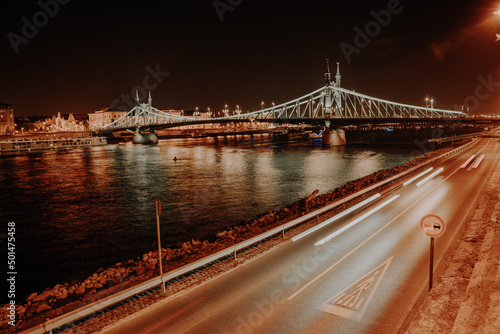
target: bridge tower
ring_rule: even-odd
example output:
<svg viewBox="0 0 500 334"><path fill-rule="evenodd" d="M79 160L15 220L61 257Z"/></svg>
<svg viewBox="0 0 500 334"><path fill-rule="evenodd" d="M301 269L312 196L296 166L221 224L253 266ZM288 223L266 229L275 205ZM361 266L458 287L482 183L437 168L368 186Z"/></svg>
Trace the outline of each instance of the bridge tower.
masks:
<svg viewBox="0 0 500 334"><path fill-rule="evenodd" d="M325 117L332 117L330 116L340 117L342 112L341 107L341 95L332 89L332 84L328 58L327 60L327 69L325 75L326 86L325 91ZM331 129L331 121L327 120L325 125L325 129L322 136L322 146L341 146L346 144L345 133L343 129ZM340 88L341 78L339 64L337 61L337 70L333 87L336 88ZM332 96L335 93L335 100L336 106L332 109L332 103L333 105Z"/></svg>
<svg viewBox="0 0 500 334"><path fill-rule="evenodd" d="M326 59L326 63L325 82L326 87L325 90L325 117L330 117L332 114L332 102L331 76L329 65L329 59Z"/></svg>
<svg viewBox="0 0 500 334"><path fill-rule="evenodd" d="M336 108L336 116L340 116L342 112L342 100L340 95L337 91L335 94ZM334 83L335 88L341 88L341 79L340 68L340 64L341 63L337 62L337 70L335 78L335 85Z"/></svg>
<svg viewBox="0 0 500 334"><path fill-rule="evenodd" d="M158 138L154 130L152 131L148 130L144 131L141 131L141 125L149 124L154 116L153 110L151 92L149 92L148 101L147 103L141 103L138 95L138 91L136 91L136 99L135 117L137 118L138 122L136 126L136 130L133 137L133 144L151 144L156 145L158 142Z"/></svg>

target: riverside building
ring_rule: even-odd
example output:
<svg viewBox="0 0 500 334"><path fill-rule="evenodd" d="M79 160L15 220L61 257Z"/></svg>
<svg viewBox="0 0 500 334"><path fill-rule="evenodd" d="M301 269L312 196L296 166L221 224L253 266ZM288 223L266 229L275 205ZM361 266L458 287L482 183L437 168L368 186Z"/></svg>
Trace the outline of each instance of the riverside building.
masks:
<svg viewBox="0 0 500 334"><path fill-rule="evenodd" d="M15 128L13 107L10 105L4 103L0 103L0 135L5 135L13 133Z"/></svg>

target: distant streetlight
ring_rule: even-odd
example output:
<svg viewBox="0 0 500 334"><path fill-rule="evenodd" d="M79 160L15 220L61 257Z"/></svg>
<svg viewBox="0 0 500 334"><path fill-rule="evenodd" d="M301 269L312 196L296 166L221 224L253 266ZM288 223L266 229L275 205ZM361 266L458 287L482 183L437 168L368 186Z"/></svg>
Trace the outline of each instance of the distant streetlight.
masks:
<svg viewBox="0 0 500 334"><path fill-rule="evenodd" d="M434 100L435 99L427 97L425 98L426 104L426 108L429 108L429 106L432 110L433 106Z"/></svg>
<svg viewBox="0 0 500 334"><path fill-rule="evenodd" d="M500 16L500 10L498 10L492 13L495 15L496 15ZM500 34L496 34L496 41L500 41Z"/></svg>
<svg viewBox="0 0 500 334"><path fill-rule="evenodd" d="M261 109L264 109L264 101L262 101L261 104Z"/></svg>

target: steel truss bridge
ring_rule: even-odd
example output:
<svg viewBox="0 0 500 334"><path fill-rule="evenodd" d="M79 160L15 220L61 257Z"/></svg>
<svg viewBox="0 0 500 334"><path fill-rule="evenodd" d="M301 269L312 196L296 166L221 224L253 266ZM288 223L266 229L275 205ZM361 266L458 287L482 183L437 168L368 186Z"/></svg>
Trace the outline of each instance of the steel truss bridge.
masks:
<svg viewBox="0 0 500 334"><path fill-rule="evenodd" d="M148 128L154 130L196 124L242 122L259 122L325 124L334 128L353 124L394 122L398 123L407 121L414 122L436 119L456 119L467 115L462 112L410 105L384 100L341 88L339 68L337 63L337 74L335 82L331 81L328 65L325 75L326 83L324 87L291 101L256 111L231 115L227 113L222 117L214 117L209 113L208 118L183 116L165 112L152 106L151 94L150 93L148 103L140 103L136 96L136 106L123 116L103 128L105 132L111 132L130 129Z"/></svg>

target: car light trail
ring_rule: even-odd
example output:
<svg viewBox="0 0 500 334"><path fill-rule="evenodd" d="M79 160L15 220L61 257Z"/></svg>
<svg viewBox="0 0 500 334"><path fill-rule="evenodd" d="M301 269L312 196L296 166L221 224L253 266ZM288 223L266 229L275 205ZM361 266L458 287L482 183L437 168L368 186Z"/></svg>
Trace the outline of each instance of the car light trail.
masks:
<svg viewBox="0 0 500 334"><path fill-rule="evenodd" d="M395 200L400 197L400 195L396 195L391 198L385 202L372 209L366 213L352 221L338 230L324 238L314 244L316 246L322 245L327 242L354 226L361 221L376 212L383 208L394 201Z"/></svg>
<svg viewBox="0 0 500 334"><path fill-rule="evenodd" d="M404 187L410 184L419 178L423 176L433 170L433 167L432 167L418 175L411 179L403 183L403 187Z"/></svg>
<svg viewBox="0 0 500 334"><path fill-rule="evenodd" d="M484 159L485 155L481 155L475 162L472 166L472 168L477 168L482 161Z"/></svg>
<svg viewBox="0 0 500 334"><path fill-rule="evenodd" d="M441 167L442 168L440 168L430 175L416 184L417 186L418 187L419 187L424 184L435 176L442 172L445 169Z"/></svg>
<svg viewBox="0 0 500 334"><path fill-rule="evenodd" d="M381 197L381 193L378 193L361 202L342 212L330 218L318 225L292 238L293 243L294 242L300 239L321 228L341 218L352 212Z"/></svg>
<svg viewBox="0 0 500 334"><path fill-rule="evenodd" d="M471 161L476 157L476 154L472 155L461 167L462 168L466 168Z"/></svg>

